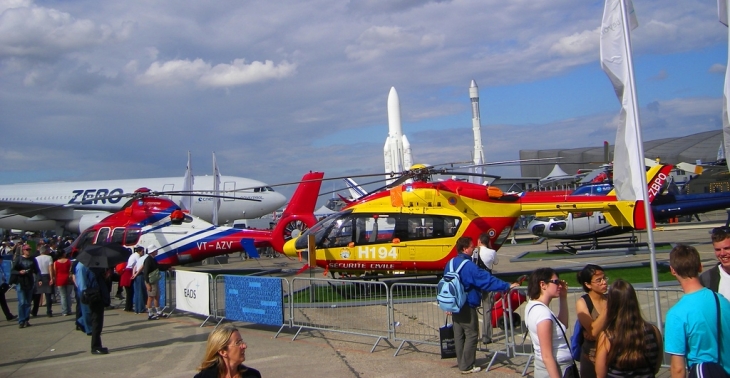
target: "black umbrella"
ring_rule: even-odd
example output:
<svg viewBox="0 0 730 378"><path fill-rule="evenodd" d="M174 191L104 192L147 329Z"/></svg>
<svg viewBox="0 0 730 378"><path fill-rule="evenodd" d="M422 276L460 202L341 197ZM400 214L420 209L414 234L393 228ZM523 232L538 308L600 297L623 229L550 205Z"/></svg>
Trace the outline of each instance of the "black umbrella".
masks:
<svg viewBox="0 0 730 378"><path fill-rule="evenodd" d="M94 244L85 246L76 256L76 260L80 262L88 268L110 268L122 262L126 262L131 254L133 252L119 244L113 243L109 243L105 244Z"/></svg>

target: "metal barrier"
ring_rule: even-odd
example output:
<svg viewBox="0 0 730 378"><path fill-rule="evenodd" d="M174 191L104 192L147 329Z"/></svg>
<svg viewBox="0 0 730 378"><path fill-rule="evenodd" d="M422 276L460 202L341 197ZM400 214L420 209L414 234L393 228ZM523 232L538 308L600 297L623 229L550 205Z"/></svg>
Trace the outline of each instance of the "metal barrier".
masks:
<svg viewBox="0 0 730 378"><path fill-rule="evenodd" d="M388 287L383 282L365 281L350 281L307 278L294 278L291 283L291 289L288 298L291 307L291 325L300 328L291 340L295 340L303 328L366 336L378 338L370 351L372 352L382 339L392 346L388 340L392 330L392 324L390 320L389 297Z"/></svg>
<svg viewBox="0 0 730 378"><path fill-rule="evenodd" d="M217 291L214 279L211 274L190 271L179 270L175 272L175 305L169 315L176 311L184 311L205 316L207 317L199 327L203 327L211 317L218 318L217 297Z"/></svg>
<svg viewBox="0 0 730 378"><path fill-rule="evenodd" d="M406 284L396 283L391 286L389 300L391 317L389 321L392 326L392 339L401 342L394 354L395 357L406 343L417 350L415 343L434 345L440 345L439 328L445 324L445 314L438 306L435 300L437 292L437 284Z"/></svg>

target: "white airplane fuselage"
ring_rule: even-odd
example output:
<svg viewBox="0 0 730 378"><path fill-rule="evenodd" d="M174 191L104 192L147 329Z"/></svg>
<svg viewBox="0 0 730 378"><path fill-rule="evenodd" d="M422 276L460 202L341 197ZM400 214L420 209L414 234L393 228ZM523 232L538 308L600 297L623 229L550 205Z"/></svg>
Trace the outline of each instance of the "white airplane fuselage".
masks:
<svg viewBox="0 0 730 378"><path fill-rule="evenodd" d="M154 191L183 191L183 177L161 178L87 181L81 182L53 182L0 185L0 228L33 231L66 229L77 233L100 221L111 213L119 210L129 200L123 197L100 199L95 199L118 194L131 193L140 188L148 188ZM274 211L286 203L286 198L260 181L239 177L221 176L220 195L243 198L237 199L221 198L218 214L219 223L229 223L236 219L248 219L257 218ZM194 195L191 213L207 221L212 219L214 198ZM200 176L195 178L193 190L197 193L206 192L213 194L213 176ZM180 204L182 196L169 196L173 201Z"/></svg>

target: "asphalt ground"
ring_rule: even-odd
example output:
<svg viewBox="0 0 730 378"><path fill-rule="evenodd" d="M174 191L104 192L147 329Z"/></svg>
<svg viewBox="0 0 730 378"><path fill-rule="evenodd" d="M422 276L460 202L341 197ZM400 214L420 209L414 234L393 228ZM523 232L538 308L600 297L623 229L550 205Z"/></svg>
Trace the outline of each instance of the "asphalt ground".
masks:
<svg viewBox="0 0 730 378"><path fill-rule="evenodd" d="M20 329L16 321L0 321L0 377L95 377L99 376L118 377L152 376L159 377L192 377L203 355L207 336L214 329L213 321L200 328L202 317L176 313L168 319L149 321L146 316L124 312L120 308L105 311L102 342L111 352L107 355L91 355L90 338L75 329L73 316L31 317L31 327ZM235 322L247 344L246 363L262 372L267 377L429 377L460 376L455 359L440 360L438 347L427 345L406 346L394 357L397 346L382 340L370 354L375 338L319 331L304 331L292 342L295 329L286 329L275 339L277 328ZM546 244L506 245L499 251L498 272L526 272L545 266L560 268L577 268L590 262L605 265L647 262L650 257L646 254L616 256L580 255L558 260L509 262L510 259L527 251L546 250ZM667 227L654 232L656 242L687 243L697 246L704 262L712 263L714 257L707 230L724 221L725 213L714 216L705 216L706 222ZM304 264L281 257L277 258L242 261L236 257L219 267L230 269L281 269L280 275L291 275ZM506 358L500 355L487 375L493 377L520 377L527 357ZM477 365L485 368L492 354L481 350L477 355ZM16 292L12 290L6 294L12 313L17 314ZM668 252L657 254L658 262L668 261ZM60 306L55 304L53 313L60 313ZM659 377L669 377L664 368ZM42 306L38 314L45 314ZM319 271L314 276L323 277Z"/></svg>

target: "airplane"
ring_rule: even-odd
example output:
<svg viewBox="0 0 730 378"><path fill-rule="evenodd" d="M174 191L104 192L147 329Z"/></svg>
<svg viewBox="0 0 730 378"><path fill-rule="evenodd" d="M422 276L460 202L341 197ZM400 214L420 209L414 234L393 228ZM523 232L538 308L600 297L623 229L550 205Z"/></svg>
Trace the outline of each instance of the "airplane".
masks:
<svg viewBox="0 0 730 378"><path fill-rule="evenodd" d="M131 193L138 188L146 187L154 191L166 191L183 190L183 177L88 181L80 182L53 182L0 185L0 228L32 231L55 230L58 235L64 229L77 234L105 218L111 212L119 211L125 203L119 195L125 193ZM282 207L286 202L286 198L263 182L246 178L230 176L222 176L220 186L221 194L228 197L222 199L218 215L218 219L223 223L231 222L236 219L246 218L250 219L260 217ZM205 195L193 197L192 213L208 221L212 220L213 198ZM213 176L197 176L195 183L196 192L205 193L213 193ZM180 195L174 195L170 198L179 206L182 199ZM240 197L239 201L230 197Z"/></svg>
<svg viewBox="0 0 730 378"><path fill-rule="evenodd" d="M308 235L314 236L315 264L325 269L325 273L351 275L442 274L447 261L456 255L455 244L459 237L466 236L475 240L484 232L489 236L489 248L500 249L522 214L557 215L572 212L603 211L611 224L643 228L643 202L618 201L615 196L574 196L552 197L524 196L503 193L499 188L457 180L431 181L433 174L450 174L447 169L438 169L418 164L401 174L394 182L383 189L369 194L350 204L341 211L323 219L298 237L286 242L283 252L289 256L297 256L299 252L307 249Z"/></svg>
<svg viewBox="0 0 730 378"><path fill-rule="evenodd" d="M671 166L655 164L647 173L650 188L660 188L653 190L649 190L652 214L655 221L664 221L679 216L694 215L706 212L730 207L730 191L719 191L728 186L727 182L722 185L714 181L711 185L713 189L709 190L707 185L700 185L706 182L704 175L710 172L704 167L699 167L685 163L679 163L680 168L699 174L684 185L683 191L668 190L663 194L661 189L667 176ZM536 236L551 238L578 240L593 238L594 242L594 247L598 247L598 238L613 236L632 231L632 227L615 227L607 223L601 212L568 213L565 217L536 218L528 224L527 229ZM578 195L582 194L589 195L613 190L611 183L596 183L579 187L572 195ZM653 172L660 172L654 176Z"/></svg>
<svg viewBox="0 0 730 378"><path fill-rule="evenodd" d="M276 227L272 230L240 229L222 226L215 226L194 215L186 214L182 224L172 225L170 215L178 205L168 198L159 195L147 188L138 189L120 210L84 231L71 245L69 250L73 254L90 244L117 243L130 248L140 246L147 248L153 244L158 252L155 258L160 264L177 265L200 261L206 258L224 254L246 251L251 257L258 257L257 248L271 247L275 250L281 252L285 241L297 236L317 222L313 214L321 184L323 172L311 172L304 175Z"/></svg>

